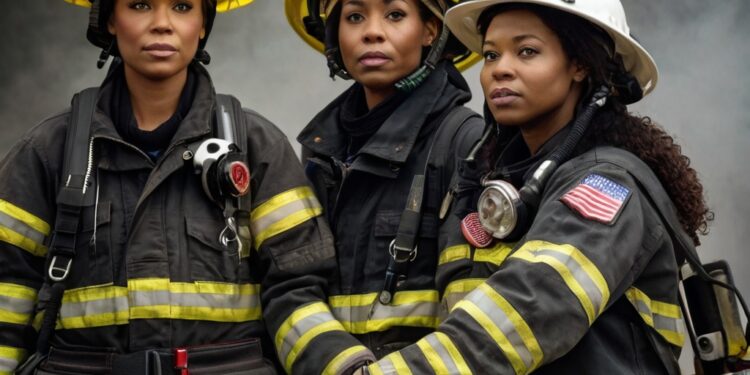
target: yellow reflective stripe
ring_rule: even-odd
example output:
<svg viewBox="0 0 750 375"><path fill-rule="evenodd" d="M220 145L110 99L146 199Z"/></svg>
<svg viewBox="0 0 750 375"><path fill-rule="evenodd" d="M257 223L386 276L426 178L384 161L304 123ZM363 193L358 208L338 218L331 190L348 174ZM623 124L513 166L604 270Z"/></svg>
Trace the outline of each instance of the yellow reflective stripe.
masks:
<svg viewBox="0 0 750 375"><path fill-rule="evenodd" d="M458 260L465 259L469 259L471 254L471 250L469 245L456 245L445 248L439 255L438 266Z"/></svg>
<svg viewBox="0 0 750 375"><path fill-rule="evenodd" d="M333 320L319 325L305 333L297 342L285 361L285 368L288 373L291 373L292 366L294 363L297 357L307 346L311 340L323 333L334 331L345 331L338 321Z"/></svg>
<svg viewBox="0 0 750 375"><path fill-rule="evenodd" d="M481 249L475 249L474 259L475 262L484 262L493 264L497 266L501 264L508 256L511 252L514 244L511 244L502 242L498 242L496 245L491 248Z"/></svg>
<svg viewBox="0 0 750 375"><path fill-rule="evenodd" d="M529 371L536 369L542 363L543 357L543 352L536 338L528 324L512 305L503 297L487 284L481 284L478 288L484 292L506 315L528 350L532 356L533 364Z"/></svg>
<svg viewBox="0 0 750 375"><path fill-rule="evenodd" d="M265 240L295 227L304 222L322 214L322 207L315 196L313 191L308 187L298 187L275 196L263 203L251 212L251 228L254 235L254 245L257 250Z"/></svg>
<svg viewBox="0 0 750 375"><path fill-rule="evenodd" d="M412 372L405 360L400 352L395 352L388 356L390 359L395 369L397 374L402 375L412 375Z"/></svg>
<svg viewBox="0 0 750 375"><path fill-rule="evenodd" d="M666 341L675 346L682 347L685 341L685 337L682 328L683 322L681 308L677 305L653 300L641 290L635 287L631 287L625 292L625 296L634 307L647 325L655 329Z"/></svg>
<svg viewBox="0 0 750 375"><path fill-rule="evenodd" d="M361 345L357 345L347 349L343 351L337 355L327 364L322 373L322 374L327 375L335 375L340 374L342 370L348 369L343 365L349 365L351 364L350 360L359 356L366 355L369 357L369 349Z"/></svg>
<svg viewBox="0 0 750 375"><path fill-rule="evenodd" d="M427 359L427 363L431 366L435 374L449 374L450 372L446 366L442 359L432 346L424 339L420 339L422 340L417 341L417 346L421 349L422 353L425 357Z"/></svg>
<svg viewBox="0 0 750 375"><path fill-rule="evenodd" d="M472 374L472 372L465 361L463 357L448 336L441 332L434 332L435 336L448 352L449 356L451 357L458 369L458 374Z"/></svg>
<svg viewBox="0 0 750 375"><path fill-rule="evenodd" d="M391 304L385 305L375 302L379 293L371 293L359 295L342 295L329 297L329 304L335 317L341 322L348 333L361 334L382 331L398 326L405 326L434 328L438 325L440 308L438 291L433 290L425 290L421 291L401 291L396 293Z"/></svg>
<svg viewBox="0 0 750 375"><path fill-rule="evenodd" d="M0 346L0 374L13 374L17 366L23 361L26 356L26 350L18 348L7 346Z"/></svg>
<svg viewBox="0 0 750 375"><path fill-rule="evenodd" d="M527 370L518 352L505 335L479 307L469 300L464 299L457 304L456 308L466 311L487 333L493 340L508 359L516 374L526 374Z"/></svg>
<svg viewBox="0 0 750 375"><path fill-rule="evenodd" d="M560 245L542 241L529 241L510 257L524 260L534 263L543 263L553 268L560 275L567 286L580 302L587 316L589 325L593 323L594 319L602 312L609 298L609 289L605 279L596 266L582 253L572 245ZM570 266L578 266L586 277L579 273L574 273ZM562 255L566 261L562 261L555 256L548 254L543 254L547 252ZM593 288L589 286L588 290L584 285L593 284Z"/></svg>
<svg viewBox="0 0 750 375"><path fill-rule="evenodd" d="M258 294L260 286L255 284L235 284L216 282L198 282L194 283L172 282L168 279L151 278L128 280L128 287L115 286L108 284L68 290L64 293L56 329L76 329L128 324L130 320L141 319L172 319L199 320L223 322L243 322L261 319L261 308ZM34 323L37 328L39 314Z"/></svg>
<svg viewBox="0 0 750 375"><path fill-rule="evenodd" d="M0 199L0 211L17 220L22 222L43 235L48 236L50 232L50 225L38 217L4 200Z"/></svg>
<svg viewBox="0 0 750 375"><path fill-rule="evenodd" d="M0 226L0 241L2 241L18 247L38 257L45 257L47 252L47 247L19 234L16 232L4 226Z"/></svg>
<svg viewBox="0 0 750 375"><path fill-rule="evenodd" d="M369 374L379 374L392 375L396 374L401 375L412 375L412 371L408 366L400 352L396 351L380 359L379 361L368 366Z"/></svg>
<svg viewBox="0 0 750 375"><path fill-rule="evenodd" d="M7 283L0 283L0 322L5 323L25 325L29 323L31 319L37 295L37 291L35 289L20 285Z"/></svg>
<svg viewBox="0 0 750 375"><path fill-rule="evenodd" d="M449 313L454 310L455 304L478 286L482 284L486 279L482 278L472 278L470 279L464 279L453 281L446 287L443 298L443 301Z"/></svg>
<svg viewBox="0 0 750 375"><path fill-rule="evenodd" d="M380 367L379 363L375 362L376 363L373 363L368 366L368 370L369 374L374 375L385 375L384 373Z"/></svg>
<svg viewBox="0 0 750 375"><path fill-rule="evenodd" d="M297 323L314 314L329 311L329 310L325 304L321 302L317 302L301 307L294 311L282 324L279 328L275 336L275 345L277 349L282 347L283 340Z"/></svg>

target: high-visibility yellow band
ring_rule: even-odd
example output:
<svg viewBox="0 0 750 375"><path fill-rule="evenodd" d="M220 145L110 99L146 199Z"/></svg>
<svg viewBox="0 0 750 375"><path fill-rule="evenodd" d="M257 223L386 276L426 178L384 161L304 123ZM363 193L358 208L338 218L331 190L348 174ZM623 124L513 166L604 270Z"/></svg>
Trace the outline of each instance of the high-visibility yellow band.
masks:
<svg viewBox="0 0 750 375"><path fill-rule="evenodd" d="M409 327L418 327L433 328L437 327L439 320L438 316L408 316L406 317L398 317L383 319L360 321L355 321L351 322L347 321L342 321L341 323L346 331L353 334L362 334L385 331L394 327L402 326Z"/></svg>
<svg viewBox="0 0 750 375"><path fill-rule="evenodd" d="M285 368L287 373L291 373L292 367L298 355L302 353L307 347L310 341L316 337L324 333L334 331L345 331L338 321L333 320L319 325L303 334L295 344L285 361Z"/></svg>
<svg viewBox="0 0 750 375"><path fill-rule="evenodd" d="M344 370L348 370L342 365L349 363L351 358L355 358L359 356L366 355L371 355L369 349L364 346L360 345L356 345L347 349L343 351L337 355L327 364L322 373L322 374L327 375L336 375L340 374Z"/></svg>
<svg viewBox="0 0 750 375"><path fill-rule="evenodd" d="M275 344L277 349L281 347L284 339L292 328L305 318L318 313L326 312L330 312L329 308L322 302L315 302L299 308L292 313L282 324L275 335Z"/></svg>
<svg viewBox="0 0 750 375"><path fill-rule="evenodd" d="M485 331L493 340L509 361L516 374L527 374L527 369L521 357L515 348L505 335L481 309L472 302L465 299L456 304L456 308L466 311Z"/></svg>
<svg viewBox="0 0 750 375"><path fill-rule="evenodd" d="M487 279L481 278L472 278L470 279L462 279L451 282L446 288L444 293L443 300L448 312L452 312L455 307L455 304L463 298L467 294L483 283Z"/></svg>
<svg viewBox="0 0 750 375"><path fill-rule="evenodd" d="M443 361L439 354L430 345L425 339L420 339L422 340L417 341L417 345L420 349L427 360L427 362L432 368L435 374L449 374L450 372Z"/></svg>
<svg viewBox="0 0 750 375"><path fill-rule="evenodd" d="M395 352L388 356L391 360L395 369L397 374L402 375L412 375L412 372L405 360L400 352Z"/></svg>
<svg viewBox="0 0 750 375"><path fill-rule="evenodd" d="M439 302L439 293L435 290L419 290L417 291L400 291L395 293L391 305L400 305L417 303L422 302ZM332 307L346 307L369 306L373 303L378 296L378 293L367 293L369 294L347 295L337 295L329 297L329 305Z"/></svg>
<svg viewBox="0 0 750 375"><path fill-rule="evenodd" d="M455 261L465 259L470 259L471 253L471 249L469 245L456 245L445 248L439 255L438 266L445 264Z"/></svg>
<svg viewBox="0 0 750 375"><path fill-rule="evenodd" d="M434 334L439 341L447 351L449 355L454 362L457 367L459 374L465 375L472 374L471 370L468 366L463 357L458 350L455 345L448 336L441 332L435 332Z"/></svg>
<svg viewBox="0 0 750 375"><path fill-rule="evenodd" d="M50 232L50 225L46 222L38 217L21 208L14 205L7 201L0 199L0 212L4 213L13 218L27 225L45 236L48 236Z"/></svg>
<svg viewBox="0 0 750 375"><path fill-rule="evenodd" d="M23 236L9 228L0 226L0 241L2 241L18 247L38 257L45 257L47 252L47 247L30 239L30 238Z"/></svg>
<svg viewBox="0 0 750 375"><path fill-rule="evenodd" d="M322 214L322 208L311 188L305 186L289 190L273 197L263 203L251 212L251 226L253 233L254 246L258 250L262 243L269 238L291 229L298 225Z"/></svg>
<svg viewBox="0 0 750 375"><path fill-rule="evenodd" d="M506 243L502 242L498 242L496 245L491 248L483 249L475 249L474 260L476 262L484 262L493 264L497 266L499 265L506 259L513 249L513 244Z"/></svg>
<svg viewBox="0 0 750 375"><path fill-rule="evenodd" d="M0 309L0 323L7 323L12 324L25 325L29 323L32 315L31 312L27 313L22 313L14 312L2 309Z"/></svg>
<svg viewBox="0 0 750 375"><path fill-rule="evenodd" d="M217 0L216 11L220 13L230 11L249 4L253 2L253 0ZM63 0L66 2L71 4L89 8L91 7L91 0Z"/></svg>
<svg viewBox="0 0 750 375"><path fill-rule="evenodd" d="M130 319L171 319L194 320L200 320L237 323L258 320L261 318L261 307L247 308L223 308L167 305L153 306L131 307L130 314Z"/></svg>
<svg viewBox="0 0 750 375"><path fill-rule="evenodd" d="M530 327L522 317L508 301L487 284L483 284L478 287L487 296L503 311L510 321L526 347L531 354L533 359L533 365L527 370L530 372L537 368L542 363L543 357L543 352L537 340Z"/></svg>
<svg viewBox="0 0 750 375"><path fill-rule="evenodd" d="M36 301L37 295L37 290L33 288L27 287L22 285L6 283L0 283L0 297L4 296L7 297L24 300L31 301Z"/></svg>
<svg viewBox="0 0 750 375"><path fill-rule="evenodd" d="M633 286L624 292L626 297L636 310L647 325L655 329L667 342L678 347L682 347L684 343L685 339L683 331L683 325L682 314L679 306L674 304L653 300L641 290Z"/></svg>
<svg viewBox="0 0 750 375"><path fill-rule="evenodd" d="M369 374L374 375L385 375L380 366L376 361L375 363L371 364L368 366L368 370Z"/></svg>
<svg viewBox="0 0 750 375"><path fill-rule="evenodd" d="M17 366L25 359L26 355L26 350L18 348L7 346L0 346L0 374L6 374L10 375L13 374Z"/></svg>

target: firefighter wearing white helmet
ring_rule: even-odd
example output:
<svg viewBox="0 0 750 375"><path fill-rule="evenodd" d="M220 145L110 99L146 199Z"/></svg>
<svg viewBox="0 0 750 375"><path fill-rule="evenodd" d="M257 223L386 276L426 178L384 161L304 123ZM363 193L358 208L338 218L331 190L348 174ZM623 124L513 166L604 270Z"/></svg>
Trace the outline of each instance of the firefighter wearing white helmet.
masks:
<svg viewBox="0 0 750 375"><path fill-rule="evenodd" d="M676 361L684 341L682 312L679 305L678 263L695 248L710 218L695 171L670 136L648 118L631 115L625 107L652 91L657 81L657 69L650 55L630 36L624 13L619 0L488 0L463 3L449 10L445 22L462 42L485 57L480 77L485 97L486 131L459 176L464 195L458 194L452 210L465 213L459 230L465 236L464 252L442 262L460 264L467 278L449 284L443 298L450 312L433 333L361 370L372 374L409 373L586 374L681 373Z"/></svg>
<svg viewBox="0 0 750 375"><path fill-rule="evenodd" d="M443 12L456 1L428 0L403 0L324 1L286 0L286 9L289 22L307 42L325 54L332 74L352 78L353 84L314 117L297 138L302 147L306 172L320 200L336 240L338 271L332 275L327 292L334 316L345 329L361 341L366 350L358 352L347 365L360 365L411 344L432 331L444 312L439 297L448 282L459 276L440 264L440 259L452 257L463 237L453 230L460 220L458 215L446 215L456 184L452 177L485 127L480 116L463 106L472 97L467 84L459 70L478 54L467 57L466 49L442 26ZM295 358L287 343L277 348L283 362L290 364L286 371L294 373L315 373L312 358L304 354ZM301 322L293 327L302 336L314 334L318 326ZM316 348L310 353L320 353L324 349ZM276 324L271 316L268 325Z"/></svg>
<svg viewBox="0 0 750 375"><path fill-rule="evenodd" d="M336 266L330 231L289 142L277 127L230 96L215 93L210 76L198 61L207 62L203 50L215 13L248 4L249 0L97 0L92 4L79 0L74 3L91 7L90 41L116 56L101 86L78 93L69 109L47 119L29 131L0 163L0 373L43 374L273 374L280 371L272 341L291 342L297 332L283 329L271 339L261 315L267 313L286 322L286 327L303 318L335 322L324 298L326 278ZM328 352L356 347L358 343L338 323L324 325ZM294 347L298 353L305 349L304 341Z"/></svg>

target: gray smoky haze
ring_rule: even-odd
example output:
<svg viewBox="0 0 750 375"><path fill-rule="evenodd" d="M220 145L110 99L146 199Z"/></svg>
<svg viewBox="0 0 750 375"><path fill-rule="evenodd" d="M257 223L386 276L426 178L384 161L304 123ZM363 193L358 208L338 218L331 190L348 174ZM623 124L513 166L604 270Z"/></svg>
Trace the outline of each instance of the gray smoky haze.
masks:
<svg viewBox="0 0 750 375"><path fill-rule="evenodd" d="M660 77L655 92L630 109L635 112L650 116L674 135L702 179L707 199L716 216L699 250L704 261L726 259L732 266L736 282L750 299L750 251L743 236L749 234L750 200L750 110L750 70L747 64L750 59L750 0L701 1L623 0L632 32L651 53L659 65ZM245 105L265 115L285 132L297 149L296 135L316 113L348 86L349 82L329 80L324 58L299 39L286 22L282 0L256 0L253 4L235 11L218 15L207 48L213 58L209 67L217 91L234 94ZM0 17L1 52L0 65L0 155L6 154L30 127L67 107L74 92L100 83L106 71L94 67L99 51L85 40L88 10L57 0L3 1L6 5ZM477 65L464 73L475 95L469 106L480 112L482 102Z"/></svg>

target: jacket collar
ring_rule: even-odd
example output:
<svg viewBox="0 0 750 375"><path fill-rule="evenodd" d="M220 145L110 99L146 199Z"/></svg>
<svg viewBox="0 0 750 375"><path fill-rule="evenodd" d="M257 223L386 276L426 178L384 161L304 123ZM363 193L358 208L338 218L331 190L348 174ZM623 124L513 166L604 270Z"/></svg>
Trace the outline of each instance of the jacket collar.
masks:
<svg viewBox="0 0 750 375"><path fill-rule="evenodd" d="M379 161L386 165L403 164L411 152L421 131L431 114L444 111L444 107L436 104L447 96L455 96L452 101L464 102L469 100L471 94L462 87L451 86L446 68L447 63L443 62L438 69L434 70L425 82L412 92L373 135L359 151L351 168L358 169L372 169L368 165ZM340 159L345 155L348 139L339 127L339 117L342 103L352 90L359 89L356 83L326 107L304 128L297 139L302 145L317 154Z"/></svg>

